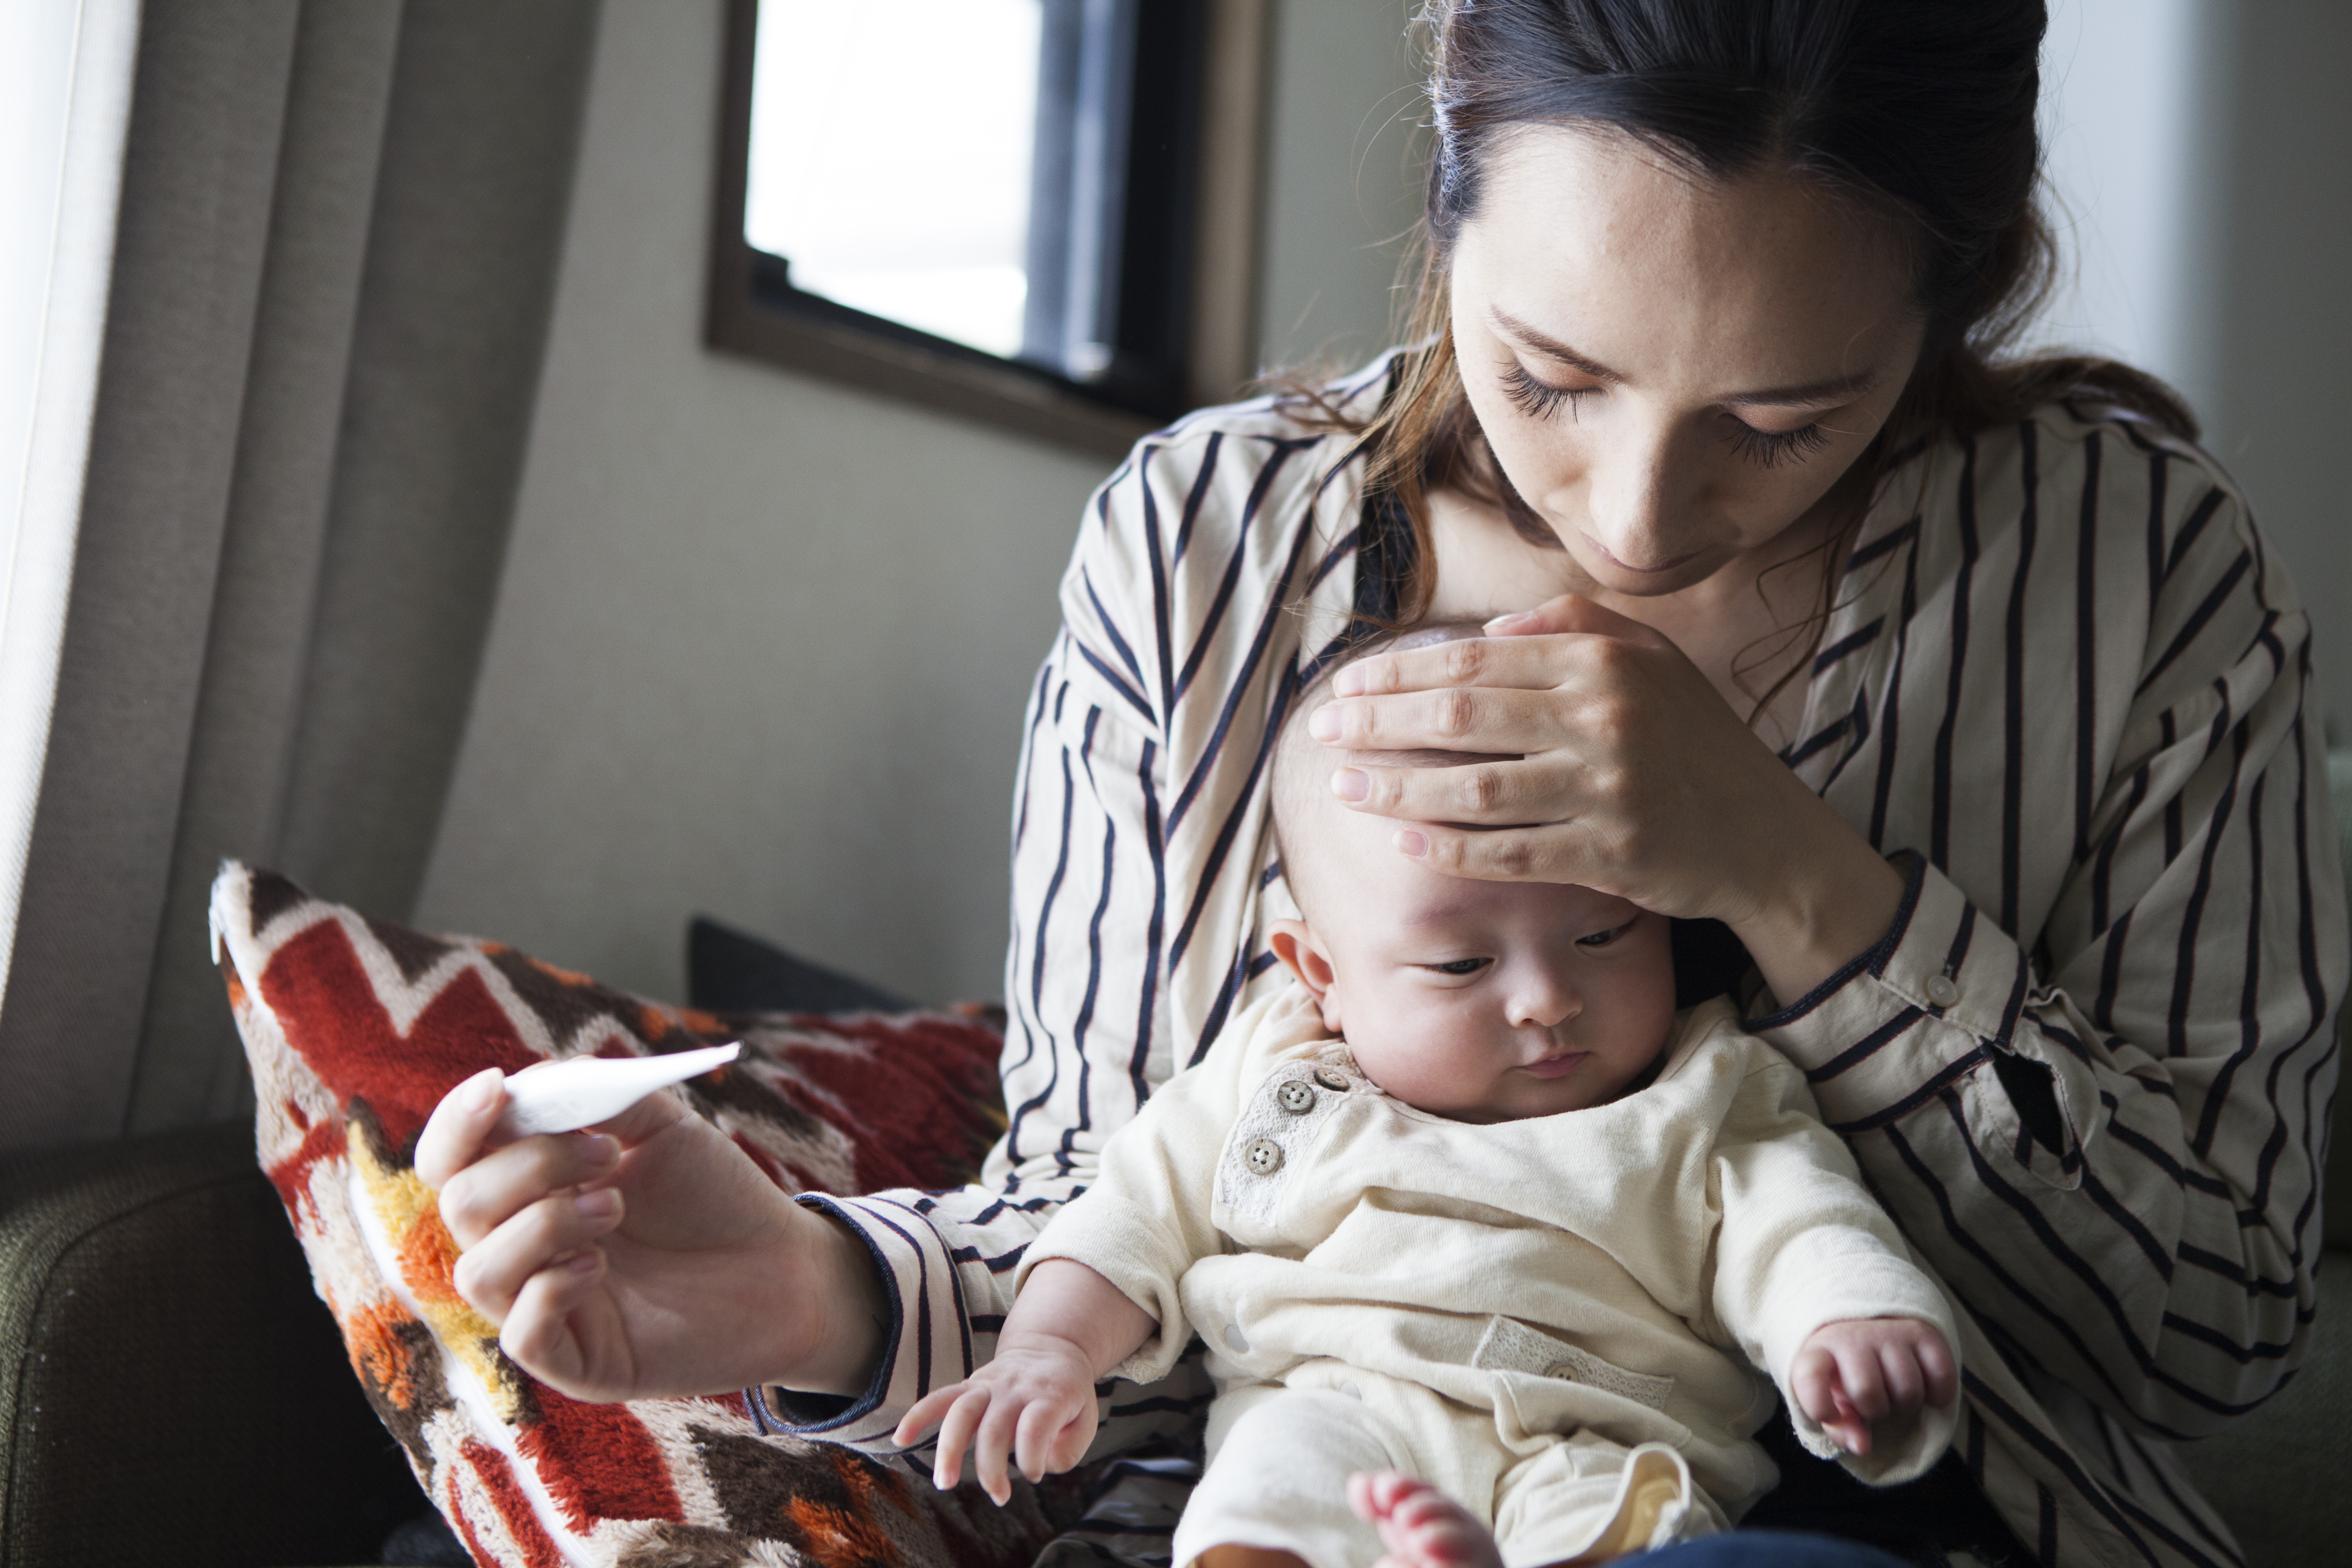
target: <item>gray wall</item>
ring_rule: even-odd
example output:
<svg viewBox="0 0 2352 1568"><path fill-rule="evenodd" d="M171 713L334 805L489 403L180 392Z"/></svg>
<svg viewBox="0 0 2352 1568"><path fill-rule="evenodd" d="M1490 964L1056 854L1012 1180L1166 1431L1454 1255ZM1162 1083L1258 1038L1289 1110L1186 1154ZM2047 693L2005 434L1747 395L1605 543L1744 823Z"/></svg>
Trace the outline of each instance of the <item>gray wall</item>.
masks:
<svg viewBox="0 0 2352 1568"><path fill-rule="evenodd" d="M2340 0L2055 0L2043 62L2049 174L2070 269L2042 340L2114 353L2168 379L2188 396L2205 422L2205 444L2238 479L2314 616L2315 654L2334 739L2352 740L2352 547L2340 455L2352 413L2352 293L2343 281L2352 237L2352 6Z"/></svg>
<svg viewBox="0 0 2352 1568"><path fill-rule="evenodd" d="M1108 464L703 349L698 335L719 39L718 1L613 0L604 12L536 425L481 680L416 918L426 928L489 933L625 988L680 996L684 921L703 910L919 997L996 995L1003 963L1008 806L1025 691L1057 623L1055 591L1084 500ZM1361 358L1384 339L1396 234L1413 210L1401 127L1378 128L1408 103L1400 0L1281 0L1276 8L1261 316L1270 363L1316 352Z"/></svg>
<svg viewBox="0 0 2352 1568"><path fill-rule="evenodd" d="M2352 451L2352 6L2338 0L2207 0L2214 7L2212 64L2223 69L2227 96L2214 139L2217 170L2202 197L2200 219L2218 239L2212 288L2194 302L2208 322L2215 366L2215 390L2204 406L2208 445L2232 470L2291 571L2314 620L2315 654L2334 742L2352 742L2352 481L2347 481L2347 453Z"/></svg>

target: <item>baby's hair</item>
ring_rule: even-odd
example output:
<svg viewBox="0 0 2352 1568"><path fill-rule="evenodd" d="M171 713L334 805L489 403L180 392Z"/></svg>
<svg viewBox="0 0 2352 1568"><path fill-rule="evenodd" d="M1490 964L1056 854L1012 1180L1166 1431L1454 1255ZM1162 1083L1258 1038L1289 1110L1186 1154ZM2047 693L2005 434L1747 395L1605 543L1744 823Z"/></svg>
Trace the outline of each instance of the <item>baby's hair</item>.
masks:
<svg viewBox="0 0 2352 1568"><path fill-rule="evenodd" d="M1328 776L1338 764L1328 747L1307 733L1307 720L1330 695L1330 686L1339 670L1370 657L1485 636L1476 622L1433 622L1401 632L1374 632L1331 659L1296 694L1276 736L1270 759L1269 816L1276 852L1295 900L1306 913L1308 896L1288 850L1304 840L1301 826L1314 811L1336 809L1329 797ZM1381 761L1397 765L1445 765L1471 759L1465 753L1432 751L1381 752Z"/></svg>

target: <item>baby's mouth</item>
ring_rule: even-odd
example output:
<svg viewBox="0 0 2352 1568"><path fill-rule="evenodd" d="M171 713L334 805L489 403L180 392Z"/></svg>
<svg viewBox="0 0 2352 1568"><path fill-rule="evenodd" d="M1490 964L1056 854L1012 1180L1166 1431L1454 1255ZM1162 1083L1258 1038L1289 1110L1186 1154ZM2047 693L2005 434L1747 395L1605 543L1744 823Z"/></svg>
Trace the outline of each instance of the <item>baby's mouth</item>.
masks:
<svg viewBox="0 0 2352 1568"><path fill-rule="evenodd" d="M1570 1051L1544 1058L1526 1065L1519 1069L1539 1079L1555 1079L1568 1075L1577 1069L1588 1058L1591 1053L1584 1051Z"/></svg>

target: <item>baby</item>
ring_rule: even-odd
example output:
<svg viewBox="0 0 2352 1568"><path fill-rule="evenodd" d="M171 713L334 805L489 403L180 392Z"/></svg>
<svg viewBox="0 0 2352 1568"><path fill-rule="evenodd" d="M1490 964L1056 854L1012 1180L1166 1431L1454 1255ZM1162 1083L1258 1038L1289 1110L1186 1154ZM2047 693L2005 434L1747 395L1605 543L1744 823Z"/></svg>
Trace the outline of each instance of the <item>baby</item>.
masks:
<svg viewBox="0 0 2352 1568"><path fill-rule="evenodd" d="M1104 1148L1099 1179L1028 1247L993 1361L911 1408L896 1436L908 1445L938 1425L937 1481L952 1486L971 1448L982 1486L1003 1500L1008 1451L1032 1478L1076 1464L1095 1433L1098 1378L1162 1378L1198 1331L1218 1391L1207 1427L1208 1465L1175 1532L1175 1563L1423 1564L1588 1563L1727 1528L1778 1479L1752 1435L1774 1408L1759 1366L1781 1387L1803 1442L1876 1485L1921 1474L1949 1442L1958 1380L1951 1315L1815 1112L1801 1076L1716 1002L1676 1015L1666 920L1584 887L1450 879L1393 851L1391 822L1340 807L1325 785L1336 762L1296 719L1277 742L1272 806L1286 876L1305 920L1275 921L1269 942L1299 984L1235 1019L1205 1059L1161 1089ZM1381 753L1388 764L1464 759Z"/></svg>

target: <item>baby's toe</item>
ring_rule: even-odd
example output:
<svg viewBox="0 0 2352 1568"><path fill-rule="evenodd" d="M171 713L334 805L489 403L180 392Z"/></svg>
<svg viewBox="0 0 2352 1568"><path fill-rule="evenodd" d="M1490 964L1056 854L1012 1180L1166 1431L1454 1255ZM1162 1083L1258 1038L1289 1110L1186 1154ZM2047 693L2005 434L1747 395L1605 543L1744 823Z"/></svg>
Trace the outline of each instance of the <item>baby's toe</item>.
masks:
<svg viewBox="0 0 2352 1568"><path fill-rule="evenodd" d="M1499 1552L1490 1532L1461 1505L1427 1483L1391 1471L1351 1478L1349 1496L1360 1515L1375 1524L1387 1554L1386 1563L1398 1568L1502 1568Z"/></svg>

